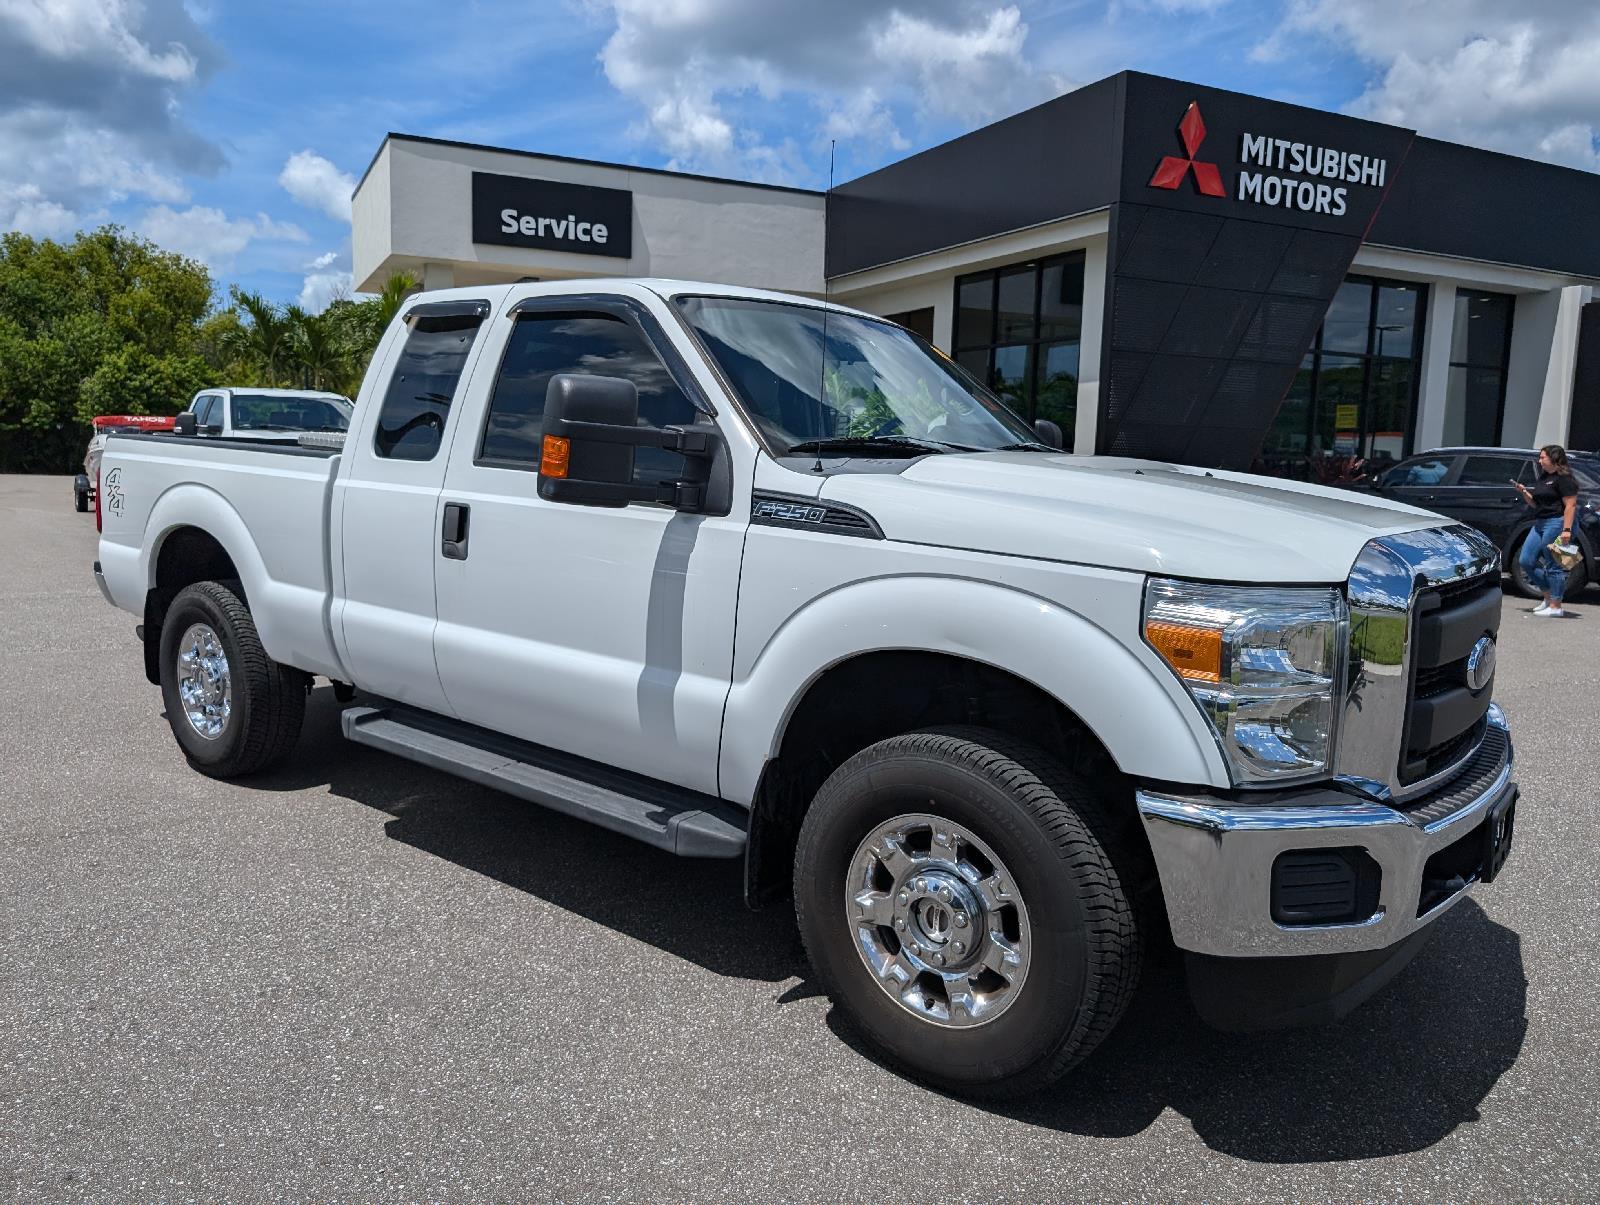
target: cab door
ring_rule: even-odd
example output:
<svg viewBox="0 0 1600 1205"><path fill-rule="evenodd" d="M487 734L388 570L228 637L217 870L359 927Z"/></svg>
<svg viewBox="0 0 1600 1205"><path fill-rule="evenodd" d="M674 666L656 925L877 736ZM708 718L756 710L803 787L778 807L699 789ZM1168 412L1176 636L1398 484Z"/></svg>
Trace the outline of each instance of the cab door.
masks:
<svg viewBox="0 0 1600 1205"><path fill-rule="evenodd" d="M1501 547L1505 546L1513 529L1529 511L1512 482L1517 481L1532 486L1532 461L1525 455L1499 453L1467 454L1450 494L1448 514L1480 530Z"/></svg>
<svg viewBox="0 0 1600 1205"><path fill-rule="evenodd" d="M489 307L485 300L421 303L407 311L403 338L387 342L381 375L382 395L363 397L362 416L347 438L344 455L348 463L336 480L332 512L341 529L341 580L336 582L335 631L342 633L342 653L358 685L365 690L424 709L449 714L450 708L433 661L433 630L437 619L434 580L440 497L451 443L460 425L458 400L473 374L480 349L478 336Z"/></svg>
<svg viewBox="0 0 1600 1205"><path fill-rule="evenodd" d="M447 526L436 534L438 622L433 645L440 678L453 711L465 720L549 747L708 793L715 793L722 712L730 681L739 566L749 507L748 471L737 473L730 515L688 514L654 503L605 508L547 502L536 493L545 388L556 373L588 373L629 378L639 389L641 418L655 424L686 422L711 405L684 358L642 300L609 296L531 298L519 305L486 351L496 368L475 374L467 412L485 417L481 429L461 432L452 449L442 500ZM681 475L681 457L653 450L637 454L635 480L669 480Z"/></svg>

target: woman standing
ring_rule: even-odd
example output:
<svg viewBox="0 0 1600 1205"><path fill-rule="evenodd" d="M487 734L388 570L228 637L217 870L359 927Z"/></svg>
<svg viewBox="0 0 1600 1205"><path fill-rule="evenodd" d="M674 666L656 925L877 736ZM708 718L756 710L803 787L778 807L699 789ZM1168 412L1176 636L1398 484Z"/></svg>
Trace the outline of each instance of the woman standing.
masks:
<svg viewBox="0 0 1600 1205"><path fill-rule="evenodd" d="M1571 542L1575 514L1577 487L1564 448L1559 445L1546 445L1538 457L1539 476L1531 490L1519 483L1513 482L1526 503L1534 508L1534 523L1522 545L1519 560L1527 579L1543 591L1544 600L1531 614L1540 617L1564 617L1562 601L1567 575L1554 559L1547 546L1558 539L1563 543Z"/></svg>

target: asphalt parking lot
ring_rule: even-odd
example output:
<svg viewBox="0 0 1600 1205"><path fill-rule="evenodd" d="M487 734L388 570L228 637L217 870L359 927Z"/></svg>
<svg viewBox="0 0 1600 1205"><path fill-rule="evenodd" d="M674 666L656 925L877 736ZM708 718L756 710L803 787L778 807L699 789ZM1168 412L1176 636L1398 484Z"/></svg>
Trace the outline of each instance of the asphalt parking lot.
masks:
<svg viewBox="0 0 1600 1205"><path fill-rule="evenodd" d="M0 1186L17 1198L949 1199L1600 1198L1600 748L1594 718L1600 647L1600 590L1563 622L1533 620L1508 596L1497 693L1515 725L1522 790L1516 849L1503 878L1445 916L1433 941L1396 984L1341 1024L1266 1037L1214 1034L1193 1017L1172 968L1148 977L1133 1011L1107 1045L1051 1095L998 1109L944 1097L902 1080L862 1053L808 980L790 913L745 911L737 866L686 861L341 740L330 690L316 690L293 768L241 784L215 784L185 767L142 671L131 616L110 609L93 585L94 519L71 512L69 479L0 477L0 1141Z"/></svg>

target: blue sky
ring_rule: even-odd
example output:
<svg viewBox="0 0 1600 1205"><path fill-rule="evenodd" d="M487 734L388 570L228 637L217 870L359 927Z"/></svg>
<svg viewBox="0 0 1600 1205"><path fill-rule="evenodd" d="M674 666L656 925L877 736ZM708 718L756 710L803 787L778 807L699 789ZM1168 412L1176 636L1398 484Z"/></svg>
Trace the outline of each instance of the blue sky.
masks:
<svg viewBox="0 0 1600 1205"><path fill-rule="evenodd" d="M534 0L530 3L232 4L216 0L0 0L0 225L54 238L113 220L206 261L218 280L317 308L349 283L348 192L389 130L570 155L821 187L826 180L829 137L837 139L841 180L1126 67L1413 126L1424 133L1596 170L1600 106L1600 6L1546 0L1116 0L1112 3L968 0Z"/></svg>

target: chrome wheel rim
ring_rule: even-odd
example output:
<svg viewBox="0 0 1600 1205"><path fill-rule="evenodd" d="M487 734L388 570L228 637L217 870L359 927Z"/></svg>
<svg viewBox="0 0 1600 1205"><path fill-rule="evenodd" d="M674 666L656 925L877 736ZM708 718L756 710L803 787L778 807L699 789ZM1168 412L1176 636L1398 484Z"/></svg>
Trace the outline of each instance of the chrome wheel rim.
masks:
<svg viewBox="0 0 1600 1205"><path fill-rule="evenodd" d="M178 693L188 723L197 734L207 740L216 740L225 733L231 713L231 672L227 658L216 632L208 624L196 623L187 628L179 642L177 659Z"/></svg>
<svg viewBox="0 0 1600 1205"><path fill-rule="evenodd" d="M1031 934L1026 907L1010 874L991 848L968 829L936 814L918 813L897 816L874 829L857 847L846 882L845 911L859 955L881 990L907 1011L937 1026L960 1028L982 1025L1002 1015L1019 997L1031 960Z"/></svg>

